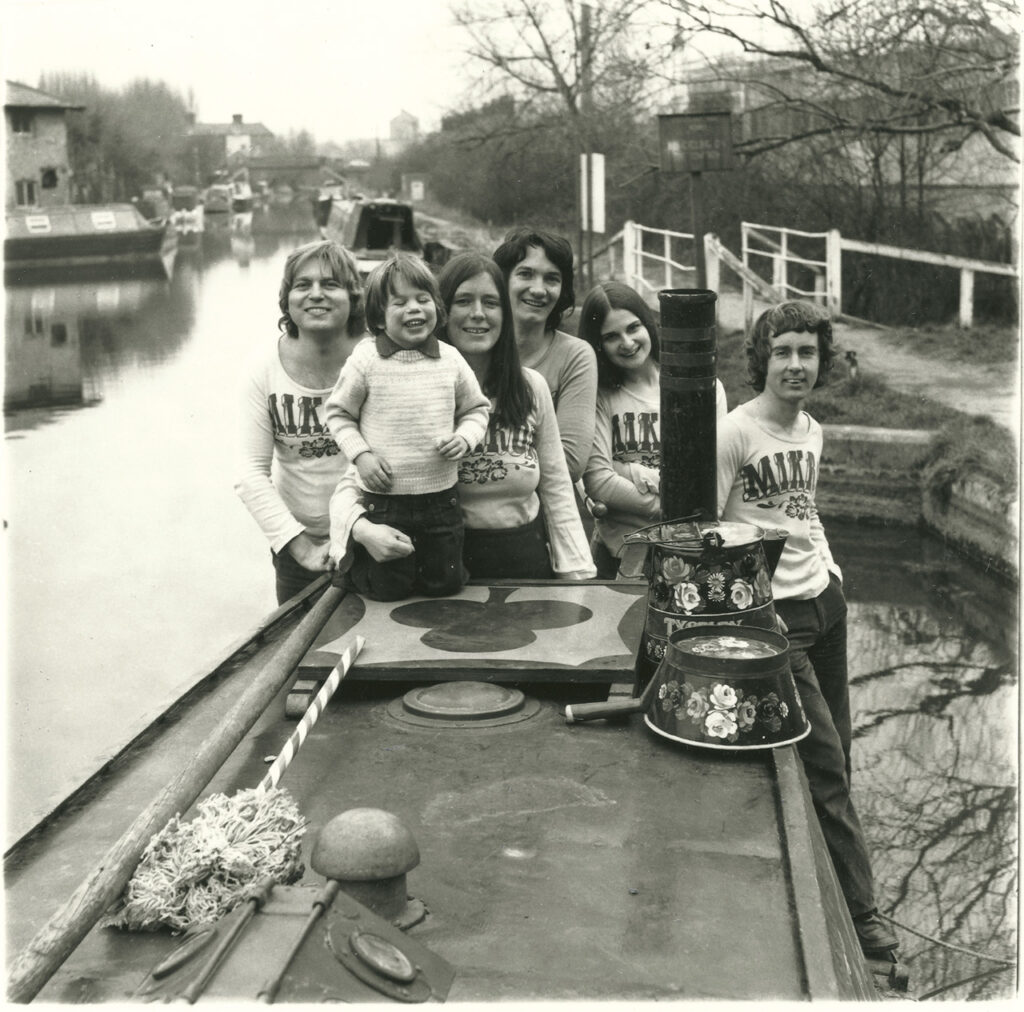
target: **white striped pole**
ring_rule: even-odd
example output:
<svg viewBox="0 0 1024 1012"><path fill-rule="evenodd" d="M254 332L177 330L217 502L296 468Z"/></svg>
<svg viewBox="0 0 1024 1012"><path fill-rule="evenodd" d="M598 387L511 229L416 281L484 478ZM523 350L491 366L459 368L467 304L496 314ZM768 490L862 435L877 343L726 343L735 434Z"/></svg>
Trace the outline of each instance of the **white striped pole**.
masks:
<svg viewBox="0 0 1024 1012"><path fill-rule="evenodd" d="M273 763L269 770L256 789L257 796L275 787L299 748L325 708L327 704L366 642L361 635L357 635L353 643L346 648L339 661L328 677Z"/></svg>

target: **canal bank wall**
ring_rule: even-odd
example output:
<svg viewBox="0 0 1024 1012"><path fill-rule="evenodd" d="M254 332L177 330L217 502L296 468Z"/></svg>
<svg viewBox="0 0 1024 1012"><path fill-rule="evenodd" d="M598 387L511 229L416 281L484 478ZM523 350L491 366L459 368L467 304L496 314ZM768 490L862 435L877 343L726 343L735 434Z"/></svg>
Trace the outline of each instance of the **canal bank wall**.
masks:
<svg viewBox="0 0 1024 1012"><path fill-rule="evenodd" d="M937 486L927 481L927 472L937 436L935 432L825 424L824 443L816 500L822 517L890 526L897 525L924 526L964 555L1008 580L1019 582L1019 500L982 473L963 475Z"/></svg>

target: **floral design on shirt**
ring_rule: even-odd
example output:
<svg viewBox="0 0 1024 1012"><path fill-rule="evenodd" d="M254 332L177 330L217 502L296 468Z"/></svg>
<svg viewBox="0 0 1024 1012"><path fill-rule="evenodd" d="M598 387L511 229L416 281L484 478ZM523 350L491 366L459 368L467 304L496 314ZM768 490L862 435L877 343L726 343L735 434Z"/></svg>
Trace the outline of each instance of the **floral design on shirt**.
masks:
<svg viewBox="0 0 1024 1012"><path fill-rule="evenodd" d="M305 458L331 456L337 455L340 451L338 446L334 439L330 437L319 437L312 440L303 440L298 452L301 457Z"/></svg>

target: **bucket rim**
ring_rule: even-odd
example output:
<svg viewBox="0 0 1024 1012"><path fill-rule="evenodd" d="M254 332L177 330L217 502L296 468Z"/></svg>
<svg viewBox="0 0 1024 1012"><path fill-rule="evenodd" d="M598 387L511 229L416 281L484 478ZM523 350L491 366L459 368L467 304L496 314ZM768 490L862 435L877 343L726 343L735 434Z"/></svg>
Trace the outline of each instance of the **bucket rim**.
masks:
<svg viewBox="0 0 1024 1012"><path fill-rule="evenodd" d="M769 536L775 537L775 528L769 529L751 523L700 519L700 513L674 519L659 521L626 534L624 538L625 543L633 544L637 543L661 547L703 549L707 547L704 541L705 533L718 532L735 533L739 536L741 531L749 533L749 537L724 544L723 547L733 548L762 542ZM660 536L661 529L688 526L695 531L688 540L680 537L671 538ZM658 531L659 537L653 538L649 535Z"/></svg>

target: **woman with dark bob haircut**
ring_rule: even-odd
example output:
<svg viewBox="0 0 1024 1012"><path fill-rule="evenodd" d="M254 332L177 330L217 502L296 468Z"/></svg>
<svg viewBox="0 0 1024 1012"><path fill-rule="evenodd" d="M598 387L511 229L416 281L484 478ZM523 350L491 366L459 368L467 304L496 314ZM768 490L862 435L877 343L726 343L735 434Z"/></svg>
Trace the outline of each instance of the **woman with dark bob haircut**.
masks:
<svg viewBox="0 0 1024 1012"><path fill-rule="evenodd" d="M596 364L591 350L577 338L556 329L574 304L572 248L566 239L544 230L527 227L511 229L493 254L507 285L516 340L522 365L540 372L548 385L556 411L563 450L571 478L575 482L581 477L592 443L597 380Z"/></svg>
<svg viewBox="0 0 1024 1012"><path fill-rule="evenodd" d="M599 378L594 443L583 479L588 496L605 510L595 509L595 525L591 546L600 579L613 579L619 571L625 535L655 521L660 515L660 342L654 313L634 289L615 280L597 284L585 297L581 313L580 334L595 351ZM727 413L724 387L716 380L716 409L719 419Z"/></svg>
<svg viewBox="0 0 1024 1012"><path fill-rule="evenodd" d="M363 290L356 261L348 251L333 241L316 241L293 250L285 260L278 302L282 315L277 323L281 332L272 347L261 345L244 393L240 474L234 488L269 541L276 574L277 602L288 600L328 568L329 500L346 464L323 419L322 404L333 388L343 363L365 332Z"/></svg>
<svg viewBox="0 0 1024 1012"><path fill-rule="evenodd" d="M470 365L492 407L485 439L459 461L459 500L465 524L463 561L472 579L588 579L595 573L562 449L551 395L541 375L520 365L506 285L498 265L483 254L469 252L458 254L444 267L438 279L446 325L437 336L457 349ZM363 519L350 474L343 478L332 501L332 555L340 565L354 539L375 557L392 558L405 549L393 532Z"/></svg>

